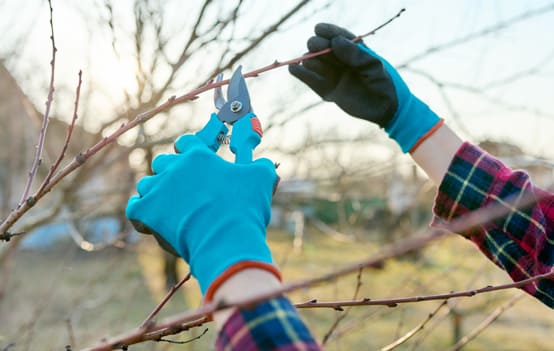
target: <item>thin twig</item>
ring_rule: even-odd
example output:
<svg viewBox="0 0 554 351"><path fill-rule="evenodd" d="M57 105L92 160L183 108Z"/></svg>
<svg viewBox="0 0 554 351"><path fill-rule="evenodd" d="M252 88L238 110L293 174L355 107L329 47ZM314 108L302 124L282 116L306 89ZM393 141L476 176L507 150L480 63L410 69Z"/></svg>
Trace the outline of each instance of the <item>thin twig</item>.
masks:
<svg viewBox="0 0 554 351"><path fill-rule="evenodd" d="M406 342L424 328L427 323L439 312L441 308L448 304L448 300L444 300L436 309L427 316L425 320L424 320L418 325L396 340L390 344L380 349L380 351L388 351L392 350Z"/></svg>
<svg viewBox="0 0 554 351"><path fill-rule="evenodd" d="M344 313L340 313L335 320L327 332L324 336L322 340L322 345L325 345L333 334L336 329L342 320L344 320L348 315L351 309L351 307L345 311L341 309L337 309L340 312L344 311ZM359 292L362 285L362 280L361 278L363 270L364 269L360 268L357 275L356 280L356 286L355 291L353 295L353 300L357 300Z"/></svg>
<svg viewBox="0 0 554 351"><path fill-rule="evenodd" d="M411 347L412 351L416 350L426 337L431 334L435 327L442 325L442 322L450 315L460 302L460 300L453 301L445 300L445 301L452 302L448 304L448 312L443 315L439 317L434 319L431 325L426 327L426 332L422 335L420 335L418 339L414 341ZM480 269L476 270L473 275L469 282L465 284L468 288L473 285L474 285L477 280L482 274L486 265L483 263Z"/></svg>
<svg viewBox="0 0 554 351"><path fill-rule="evenodd" d="M61 162L64 158L70 142L76 121L78 117L78 109L80 97L80 92L82 84L82 71L80 70L78 74L78 84L76 90L74 105L74 110L72 119L67 129L66 138L64 144L60 153L56 160L51 166L47 175L44 179L37 192L40 193L49 182L52 177L54 173L58 168Z"/></svg>
<svg viewBox="0 0 554 351"><path fill-rule="evenodd" d="M454 345L448 351L457 351L461 349L465 345L476 337L484 330L500 317L500 315L517 303L524 295L522 292L499 307L484 320L472 331L461 339Z"/></svg>
<svg viewBox="0 0 554 351"><path fill-rule="evenodd" d="M145 328L151 323L153 319L160 311L175 293L183 284L191 278L191 273L189 272L182 280L173 286L171 288L164 298L162 300L149 315L141 324L139 328Z"/></svg>
<svg viewBox="0 0 554 351"><path fill-rule="evenodd" d="M331 52L333 50L331 48L327 48L320 51L315 52L311 53L292 59L284 61L276 61L273 63L263 67L244 74L244 77L256 77L260 74L279 67L286 66L293 64L297 64L303 61L326 54ZM385 26L389 24L401 15L405 10L403 7L397 14L392 17L382 24L370 31L362 35L360 35L352 39L353 42L357 42L365 37L376 34L377 31L381 29Z"/></svg>
<svg viewBox="0 0 554 351"><path fill-rule="evenodd" d="M172 340L161 338L155 341L161 342L165 342L173 344L186 344L197 340L201 338L207 333L209 329L207 327L201 334L195 337L185 341L180 341Z"/></svg>
<svg viewBox="0 0 554 351"><path fill-rule="evenodd" d="M38 141L36 148L35 154L22 195L17 207L19 208L27 201L34 178L42 161L42 156L50 112L55 88L54 86L56 55L57 50L55 42L53 23L53 9L51 0L48 0L50 12L50 23L51 35L50 37L52 45L52 58L50 64L51 68L49 88L46 104L45 112L43 118ZM34 203L34 200L29 201ZM0 230L1 232L6 230Z"/></svg>
<svg viewBox="0 0 554 351"><path fill-rule="evenodd" d="M524 286L541 280L554 278L554 269L553 271L516 282L493 286L491 285L482 288L465 290L454 292L439 294L395 298L383 299L374 299L365 298L354 301L350 300L321 302L314 300L302 303L295 304L296 308L327 308L336 309L337 307L356 306L384 306L395 307L399 304L421 302L421 301L444 300L459 297L471 297L476 295L490 292L515 288L520 288Z"/></svg>

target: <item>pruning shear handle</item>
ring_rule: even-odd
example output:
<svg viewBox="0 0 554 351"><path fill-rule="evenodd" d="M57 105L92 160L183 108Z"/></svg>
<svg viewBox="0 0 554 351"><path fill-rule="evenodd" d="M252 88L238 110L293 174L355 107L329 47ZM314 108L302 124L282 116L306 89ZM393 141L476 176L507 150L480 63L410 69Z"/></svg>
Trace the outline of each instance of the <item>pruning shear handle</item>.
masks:
<svg viewBox="0 0 554 351"><path fill-rule="evenodd" d="M242 67L240 65L234 72L229 82L227 93L227 99L224 98L221 87L217 87L214 91L214 103L219 112L212 114L209 121L204 128L197 133L212 150L217 151L220 145L226 138L228 130L226 124L233 126L233 132L230 138L230 149L235 155L235 163L251 163L253 151L260 142L263 135L263 131L259 120L253 112L248 91L245 80L241 72ZM216 82L220 82L224 78L221 72L216 78Z"/></svg>

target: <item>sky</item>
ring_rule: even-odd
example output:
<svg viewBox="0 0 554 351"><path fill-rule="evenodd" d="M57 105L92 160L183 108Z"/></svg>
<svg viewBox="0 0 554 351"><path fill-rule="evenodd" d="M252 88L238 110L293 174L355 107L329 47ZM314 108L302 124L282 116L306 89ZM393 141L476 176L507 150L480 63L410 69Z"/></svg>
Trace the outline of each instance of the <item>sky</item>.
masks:
<svg viewBox="0 0 554 351"><path fill-rule="evenodd" d="M554 112L551 105L554 100L554 42L551 38L554 31L554 1L481 0L398 0L380 1L338 0L322 10L309 14L322 0L284 26L285 30L269 39L258 53L247 57L241 63L248 71L278 60L284 60L301 55L305 50L305 40L311 35L314 24L323 21L342 25L357 33L369 32L403 8L407 9L400 17L374 35L365 39L365 43L396 66L414 93L423 100L455 130L468 140L477 142L487 137L518 144L531 154L554 158L554 152L551 146L554 139ZM121 87L133 87L134 62L123 54L120 61L102 52L110 47L110 37L102 32L91 37L86 20L87 13L101 5L101 1L84 1L54 0L54 18L57 47L57 80L62 87L75 87L78 69L83 69L85 77L94 77L96 86L116 101L121 97ZM37 104L42 104L46 96L45 83L48 79L50 51L47 2L40 0L5 0L0 3L0 28L3 32L0 54L4 55L25 36L24 49L17 62L8 62L22 81L22 85ZM290 94L303 101L315 101L319 98L289 76L285 67L261 76L250 84L254 108L264 123L277 104L290 104L292 108L299 101L288 101ZM323 104L300 118L283 131L287 135L277 141L293 143L305 137L305 126L310 123L317 130L341 129L346 133L377 130L364 122L350 118L331 104ZM244 20L255 22L291 6L294 0L280 1L252 1ZM196 3L188 1L161 1L167 3L169 24L177 29L183 17L191 13L185 7ZM527 12L542 8L552 4L549 10L469 40L461 40ZM210 95L195 102L199 114L208 116L213 107ZM70 110L72 102L69 98L56 104L59 111ZM96 119L101 122L104 103L98 102ZM117 0L119 9L131 6L128 0ZM418 59L413 58L434 47L435 52ZM133 27L127 18L120 18L122 26ZM444 47L455 40L461 44Z"/></svg>

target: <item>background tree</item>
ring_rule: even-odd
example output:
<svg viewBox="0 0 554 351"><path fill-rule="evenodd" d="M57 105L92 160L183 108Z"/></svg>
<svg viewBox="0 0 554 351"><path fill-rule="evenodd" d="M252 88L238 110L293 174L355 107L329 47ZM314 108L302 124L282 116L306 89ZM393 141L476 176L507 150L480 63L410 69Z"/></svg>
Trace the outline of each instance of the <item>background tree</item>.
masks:
<svg viewBox="0 0 554 351"><path fill-rule="evenodd" d="M218 71L228 72L241 62L248 71L277 60L299 56L314 24L321 20L339 22L359 33L368 31L398 11L404 3L297 1L274 3L247 1L205 1L200 2L154 1L54 2L54 21L57 51L55 97L52 112L64 125L52 118L39 177L44 176L61 149L67 125L71 123L77 70L84 70L77 128L66 159L70 159L140 113L209 81ZM514 1L506 5L419 4L409 8L406 16L366 42L402 69L412 88L470 139L503 138L521 146L528 161L542 164L545 179L552 175L552 163L545 159L552 122L546 91L552 72L552 49L542 37L550 29L554 4L544 2L531 9ZM316 183L316 196L334 200L338 221L330 226L360 241L353 246L335 239L343 236L321 236L318 227L309 227L305 241L314 243L298 257L285 250L291 243L282 231L271 235L286 276L295 279L320 275L329 269L380 251L370 234L377 229L384 238L399 227L394 216L388 228L375 225L361 208L348 209L358 199L375 195L389 204L392 179L400 179L399 184L417 182L427 195L415 208L429 210L429 188L390 141L385 140L373 127L345 117L338 110L320 101L281 70L248 81L255 109L267 130L258 154L278 160L282 177L308 179ZM134 326L151 310L150 289L158 300L162 283L156 280L159 251L147 237L137 246L138 256L105 250L92 257L70 246L58 245L52 256L15 250L22 235L1 246L4 297L0 302L0 321L10 327L0 334L0 346L32 349L49 339L53 348L65 344L84 346L106 335L123 331L122 325ZM14 232L27 231L64 213L81 248L92 247L81 226L85 219L105 214L120 217L135 178L145 173L154 153L169 151L176 135L200 129L214 109L208 92L192 103L177 105L125 134L114 144L88 161L14 227ZM0 26L7 35L1 46L2 63L20 88L20 107L5 118L2 157L2 206L4 216L17 201L34 151L41 118L25 119L22 106L42 106L48 90L48 13L45 2L4 2L0 6L4 14ZM363 272L354 282L349 277L333 280L323 288L306 289L292 296L299 301L315 298L340 299L372 295L424 294L504 281L502 274L488 267L484 274L460 259L440 256L459 249L460 241L444 243L440 250L422 251L421 259L414 262L395 262L379 271ZM435 306L353 309L346 318L329 318L331 311L306 312L306 318L330 348L380 347L400 338L410 326L420 323L431 324L442 316L461 313L473 322L511 297L507 295L498 294L463 306L438 305L430 322L421 322ZM441 335L445 325L437 322L430 335L433 345L444 345ZM43 272L31 268L49 262L47 284L37 283ZM426 348L426 334L417 332L412 346ZM194 305L199 297L186 288L187 304ZM172 311L186 308L176 301L166 309ZM326 263L313 268L318 257L326 257ZM528 48L529 37L542 44ZM90 325L92 320L105 321L102 327ZM360 18L360 6L372 9ZM77 288L67 288L86 275ZM417 231L401 229L401 237ZM197 343L209 343L210 333ZM106 185L106 191L98 191L99 182ZM410 217L408 228L419 222ZM547 315L541 323L553 322ZM539 308L531 302L527 310Z"/></svg>

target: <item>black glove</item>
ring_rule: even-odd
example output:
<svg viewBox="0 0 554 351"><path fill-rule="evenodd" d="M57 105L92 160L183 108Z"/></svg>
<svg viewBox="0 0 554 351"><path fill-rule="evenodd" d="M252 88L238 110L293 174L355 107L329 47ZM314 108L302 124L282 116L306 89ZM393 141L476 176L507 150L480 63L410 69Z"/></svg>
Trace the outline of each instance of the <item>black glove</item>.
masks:
<svg viewBox="0 0 554 351"><path fill-rule="evenodd" d="M334 102L348 114L377 124L383 128L392 120L398 107L398 100L393 81L380 58L360 42L354 44L351 39L356 38L354 34L340 27L331 24L321 23L315 26L315 36L310 38L307 43L309 52L317 52L331 47L332 52L327 54L303 61L301 65L295 64L289 66L289 72L305 83L326 101Z"/></svg>
<svg viewBox="0 0 554 351"><path fill-rule="evenodd" d="M424 103L411 93L408 87L395 68L361 42L354 43L350 40L356 37L343 28L330 24L321 23L315 26L316 36L309 38L307 45L310 52L315 52L330 48L333 52L303 61L301 65L289 65L289 71L306 84L325 100L334 102L348 114L377 124L384 129L392 139L396 141L404 152L412 151L442 124L442 120Z"/></svg>

